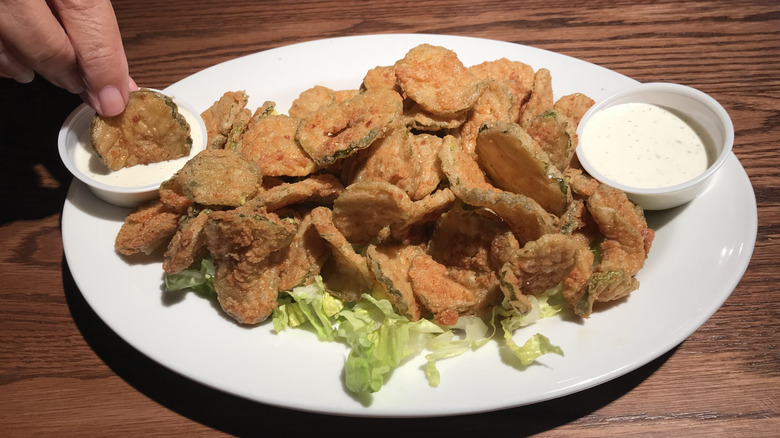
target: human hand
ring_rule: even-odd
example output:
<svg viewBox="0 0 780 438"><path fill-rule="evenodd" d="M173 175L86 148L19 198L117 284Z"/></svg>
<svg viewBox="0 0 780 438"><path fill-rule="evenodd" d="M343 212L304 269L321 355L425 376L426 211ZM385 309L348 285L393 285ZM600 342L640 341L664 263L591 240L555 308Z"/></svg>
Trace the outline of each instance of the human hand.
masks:
<svg viewBox="0 0 780 438"><path fill-rule="evenodd" d="M127 61L115 15L109 0L9 0L0 0L0 77L12 78L23 83L31 82L36 72L55 85L77 94L100 114L106 116L117 115L123 111L128 101L130 91L138 88L129 76Z"/></svg>

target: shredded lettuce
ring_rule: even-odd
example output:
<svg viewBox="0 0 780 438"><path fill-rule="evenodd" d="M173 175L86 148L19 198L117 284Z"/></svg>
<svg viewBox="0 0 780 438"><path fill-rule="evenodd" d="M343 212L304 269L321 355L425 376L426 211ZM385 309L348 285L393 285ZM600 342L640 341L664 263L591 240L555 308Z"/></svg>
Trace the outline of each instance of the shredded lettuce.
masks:
<svg viewBox="0 0 780 438"><path fill-rule="evenodd" d="M358 302L346 304L328 293L321 277L317 276L314 282L279 294L279 304L272 314L273 329L277 332L294 328L307 328L315 332L319 340L327 342L343 342L350 348L345 364L345 382L348 389L355 393L379 392L392 370L427 349L425 373L430 385L437 386L442 379L436 365L441 360L458 356L470 350L476 350L495 337L500 328L507 348L518 358L523 366L529 365L542 355L553 353L563 355L561 348L552 344L549 339L538 333L533 335L521 346L514 341L513 334L518 329L559 313L565 308L560 285L537 297L528 296L533 308L527 314L521 315L511 308L507 302L495 307L491 316L485 319L474 316L460 316L455 326L443 327L425 318L414 322L395 312L389 301L364 294ZM214 263L212 258L205 258L198 269L189 269L177 274L168 274L164 277L167 291L193 290L202 295L213 294Z"/></svg>
<svg viewBox="0 0 780 438"><path fill-rule="evenodd" d="M188 269L176 274L166 274L164 279L165 283L166 291L192 290L201 295L208 295L214 293L214 288L213 281L215 273L213 258L207 257L201 261L200 269Z"/></svg>

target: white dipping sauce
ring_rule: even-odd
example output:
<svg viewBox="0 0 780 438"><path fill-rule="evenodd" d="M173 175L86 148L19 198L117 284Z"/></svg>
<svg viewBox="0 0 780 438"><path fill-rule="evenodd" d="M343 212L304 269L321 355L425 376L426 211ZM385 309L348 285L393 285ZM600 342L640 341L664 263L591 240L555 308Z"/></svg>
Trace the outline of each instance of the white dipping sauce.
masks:
<svg viewBox="0 0 780 438"><path fill-rule="evenodd" d="M581 141L584 153L591 165L606 177L624 185L639 188L661 188L683 183L692 179L703 173L713 161L714 148L705 131L679 115L660 106L644 103L626 103L609 107L594 114L583 128Z"/></svg>
<svg viewBox="0 0 780 438"><path fill-rule="evenodd" d="M87 129L83 129L73 151L72 159L77 168L86 176L100 183L118 187L139 187L151 185L158 185L166 180L183 167L186 162L202 150L205 145L204 134L195 115L178 104L178 112L184 116L190 126L190 135L193 141L189 155L177 159L147 164L142 164L124 168L117 171L112 171L101 162L91 146L91 142L88 122Z"/></svg>

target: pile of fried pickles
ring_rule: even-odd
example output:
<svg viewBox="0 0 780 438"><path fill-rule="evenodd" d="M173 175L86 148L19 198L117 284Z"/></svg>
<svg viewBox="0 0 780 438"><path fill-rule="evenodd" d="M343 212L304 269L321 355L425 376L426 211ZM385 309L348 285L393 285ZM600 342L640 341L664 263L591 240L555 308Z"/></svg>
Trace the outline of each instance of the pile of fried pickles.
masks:
<svg viewBox="0 0 780 438"><path fill-rule="evenodd" d="M248 96L242 91L228 91L202 114L208 130L208 146L159 188L159 198L130 212L116 238L115 249L122 254L150 253L164 247L163 271L173 275L198 264L205 256L214 258L214 285L221 308L241 324L257 324L270 316L276 306L279 293L321 278L330 294L346 302L355 302L365 293L389 300L397 312L413 321L428 317L442 326L453 326L461 315L484 315L506 300L520 315L531 309L528 297L558 286L571 312L589 318L595 303L620 299L638 288L637 272L643 267L654 237L641 209L622 192L598 182L583 172L575 157L577 124L594 101L580 92L554 99L550 71L503 58L467 67L447 48L424 44L413 48L394 64L370 69L357 90L335 90L320 85L303 91L284 115L269 101L252 112L247 108Z"/></svg>

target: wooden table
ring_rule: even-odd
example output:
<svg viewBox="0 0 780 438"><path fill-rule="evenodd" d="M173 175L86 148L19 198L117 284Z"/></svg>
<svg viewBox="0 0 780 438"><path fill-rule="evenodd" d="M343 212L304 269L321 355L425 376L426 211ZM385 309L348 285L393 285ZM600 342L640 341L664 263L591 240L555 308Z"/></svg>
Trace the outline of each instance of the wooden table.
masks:
<svg viewBox="0 0 780 438"><path fill-rule="evenodd" d="M274 436L350 432L411 436L415 432L460 436L468 432L593 436L625 434L642 435L767 436L779 434L780 358L778 354L780 255L780 148L780 3L768 1L619 1L609 2L561 1L335 1L255 2L114 0L132 76L142 86L163 88L208 66L247 54L297 42L328 37L374 33L438 33L491 38L540 47L595 63L642 81L678 82L698 88L718 99L732 116L736 131L734 150L752 181L758 204L758 236L753 257L745 276L721 309L681 345L637 371L593 389L552 401L497 412L449 418L402 420L355 419L309 414L249 402L191 382L147 359L112 332L87 305L68 271L61 240L60 215L71 177L59 160L55 142L60 124L80 100L38 78L28 86L0 79L0 283L0 434L5 436L202 435L222 434Z"/></svg>

